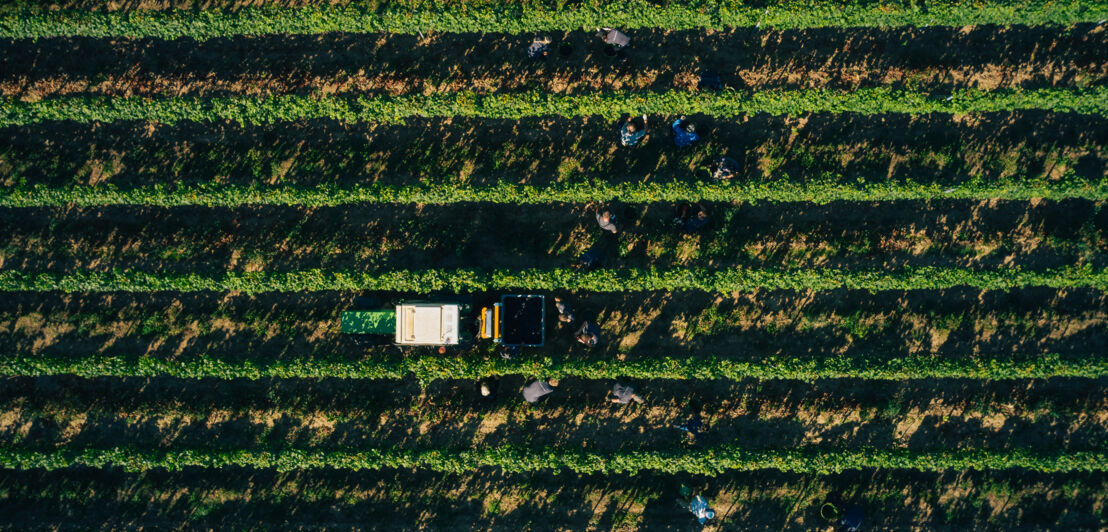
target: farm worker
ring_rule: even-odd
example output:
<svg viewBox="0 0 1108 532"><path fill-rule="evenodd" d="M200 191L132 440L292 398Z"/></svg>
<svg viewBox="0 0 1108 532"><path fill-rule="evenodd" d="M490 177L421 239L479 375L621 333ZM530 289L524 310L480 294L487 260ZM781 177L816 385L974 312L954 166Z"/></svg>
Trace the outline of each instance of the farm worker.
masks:
<svg viewBox="0 0 1108 532"><path fill-rule="evenodd" d="M627 404L633 401L633 402L641 404L643 400L639 395L635 394L634 386L617 383L612 388L610 401L619 404Z"/></svg>
<svg viewBox="0 0 1108 532"><path fill-rule="evenodd" d="M686 432L690 434L694 437L694 440L699 437L699 432L703 423L700 414L696 412L690 419L683 423L675 426L675 428Z"/></svg>
<svg viewBox="0 0 1108 532"><path fill-rule="evenodd" d="M722 156L715 162L712 174L712 179L716 181L726 180L735 177L739 169L739 165L738 162L731 158L726 156Z"/></svg>
<svg viewBox="0 0 1108 532"><path fill-rule="evenodd" d="M675 134L674 141L678 147L687 147L700 138L696 132L694 124L686 122L686 117L683 115L673 123L672 128Z"/></svg>
<svg viewBox="0 0 1108 532"><path fill-rule="evenodd" d="M540 36L535 38L531 45L528 47L527 52L528 57L532 59L545 60L547 57L551 40L549 36Z"/></svg>
<svg viewBox="0 0 1108 532"><path fill-rule="evenodd" d="M535 403L541 398L553 392L558 383L558 379L550 379L547 381L536 380L522 389L522 394L525 400L529 403Z"/></svg>
<svg viewBox="0 0 1108 532"><path fill-rule="evenodd" d="M571 307L559 297L554 297L555 306L558 312L558 321L565 323L571 323L575 320L575 316Z"/></svg>
<svg viewBox="0 0 1108 532"><path fill-rule="evenodd" d="M580 258L580 263L584 272L591 271L603 265L604 257L604 249L600 244L596 244L584 253Z"/></svg>
<svg viewBox="0 0 1108 532"><path fill-rule="evenodd" d="M480 397L480 402L485 403L492 403L496 401L499 388L499 379L495 377L487 377L477 381L477 386Z"/></svg>
<svg viewBox="0 0 1108 532"><path fill-rule="evenodd" d="M602 230L608 231L614 234L618 232L617 224L618 222L616 215L608 210L598 211L596 218L598 224Z"/></svg>
<svg viewBox="0 0 1108 532"><path fill-rule="evenodd" d="M698 520L699 524L703 524L708 520L715 518L715 513L709 506L707 501L701 496L697 494L689 504L689 509Z"/></svg>
<svg viewBox="0 0 1108 532"><path fill-rule="evenodd" d="M647 116L642 114L643 124L642 130L633 122L633 118L629 118L622 126L620 130L620 142L622 146L629 147L633 147L639 144L646 134L647 120Z"/></svg>
<svg viewBox="0 0 1108 532"><path fill-rule="evenodd" d="M697 86L697 90L710 90L717 91L722 89L722 81L720 75L712 69L704 69L700 71Z"/></svg>
<svg viewBox="0 0 1108 532"><path fill-rule="evenodd" d="M675 217L674 221L678 228L682 231L690 234L698 231L707 224L709 217L705 209L699 204L692 205L687 203L681 205L678 209L677 217Z"/></svg>
<svg viewBox="0 0 1108 532"><path fill-rule="evenodd" d="M598 35L602 38L604 42L617 48L623 48L629 46L631 40L629 36L618 30L611 28L598 28Z"/></svg>
<svg viewBox="0 0 1108 532"><path fill-rule="evenodd" d="M698 495L689 500L689 496L693 493L691 489L683 484L680 489L680 496L676 501L681 507L691 511L698 520L700 524L704 524L708 520L715 518L715 512L709 506L707 502L702 496Z"/></svg>
<svg viewBox="0 0 1108 532"><path fill-rule="evenodd" d="M576 338L578 342L587 346L592 347L597 345L599 341L599 336L600 330L598 326L588 321L584 321L576 334Z"/></svg>
<svg viewBox="0 0 1108 532"><path fill-rule="evenodd" d="M841 529L846 532L856 532L861 526L864 516L864 510L859 506L855 504L847 508L844 516L839 522Z"/></svg>

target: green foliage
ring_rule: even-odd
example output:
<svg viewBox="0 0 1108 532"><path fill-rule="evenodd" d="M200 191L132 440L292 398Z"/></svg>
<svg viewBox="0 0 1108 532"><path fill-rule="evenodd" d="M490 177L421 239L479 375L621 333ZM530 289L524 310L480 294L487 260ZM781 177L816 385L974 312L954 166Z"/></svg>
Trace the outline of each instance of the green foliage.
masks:
<svg viewBox="0 0 1108 532"><path fill-rule="evenodd" d="M990 357L956 358L933 355L880 356L860 354L818 358L769 356L744 358L665 356L625 361L602 358L557 358L524 356L507 360L497 357L484 358L427 356L365 358L360 360L311 358L279 360L223 360L214 356L168 359L145 356L135 357L96 355L78 359L46 356L12 356L0 359L0 376L42 376L67 374L85 377L154 377L247 379L294 378L399 379L412 375L424 382L440 379L470 379L502 375L526 375L546 377L573 376L589 379L639 378L644 379L790 379L853 378L879 380L938 378L1011 379L1063 377L1101 378L1108 376L1108 359L1102 355L1064 357L1053 354L1026 356L1009 355Z"/></svg>
<svg viewBox="0 0 1108 532"><path fill-rule="evenodd" d="M399 121L407 117L469 117L503 119L518 119L530 116L602 116L613 119L626 114L704 114L724 118L761 112L773 114L799 114L811 112L900 113L910 114L991 112L1036 109L1108 116L1108 85L1081 89L1058 88L1002 90L959 89L949 94L928 94L884 87L861 88L848 92L823 89L706 92L635 92L617 91L589 94L563 95L540 92L478 94L463 92L436 95L372 96L317 96L289 95L265 97L176 98L150 99L135 97L80 97L47 99L33 102L9 100L0 109L0 126L24 125L46 121L106 122L130 120L145 120L171 124L180 121L208 122L229 120L245 124L264 124L315 119L386 122Z"/></svg>
<svg viewBox="0 0 1108 532"><path fill-rule="evenodd" d="M933 199L992 199L1025 200L1036 198L1058 200L1074 198L1108 200L1108 180L1073 176L1058 180L1036 179L1012 179L989 182L978 179L950 185L909 180L863 183L841 176L797 182L786 177L769 181L738 181L727 183L667 182L643 182L637 179L619 183L596 181L574 181L542 187L503 182L493 186L478 187L443 183L402 186L377 185L348 187L322 186L314 187L210 184L206 185L169 187L161 185L120 190L112 186L75 186L67 188L52 188L42 186L0 189L0 207L143 205L167 207L193 205L232 207L247 205L334 206L362 203L406 203L443 204L467 202L486 202L506 204L577 203L618 200L631 203L690 201L778 201L782 202L881 201Z"/></svg>
<svg viewBox="0 0 1108 532"><path fill-rule="evenodd" d="M314 7L251 7L235 10L124 11L118 12L34 9L19 11L0 18L0 38L19 39L64 36L204 39L237 35L394 32L411 34L420 31L527 33L532 31L571 30L609 26L627 29L654 27L677 29L751 27L789 28L930 25L1024 24L1028 25L1094 22L1108 17L1108 6L1098 1L997 0L969 3L946 0L930 1L923 5L897 2L839 2L808 0L750 4L735 0L696 0L660 3L643 0L573 2L569 7L561 2L473 1L444 4L402 0L381 9L373 3Z"/></svg>
<svg viewBox="0 0 1108 532"><path fill-rule="evenodd" d="M311 269L291 272L229 272L216 276L114 270L110 272L80 271L67 274L0 271L0 291L59 291L68 292L113 291L139 292L158 291L233 291L247 293L337 290L376 290L406 292L451 291L462 293L510 289L539 290L577 290L599 292L698 290L722 293L760 289L783 290L827 290L841 288L876 291L893 290L945 289L957 286L970 286L987 290L1001 290L1032 286L1059 288L1077 287L1108 288L1108 268L1096 270L1087 265L1028 272L1017 268L981 270L927 266L894 270L850 270L829 268L788 270L743 268L720 270L689 268L671 270L643 269L605 269L588 272L565 268L509 270L402 270L380 273Z"/></svg>
<svg viewBox="0 0 1108 532"><path fill-rule="evenodd" d="M356 471L389 468L407 469L420 468L443 472L459 473L483 467L497 467L507 472L567 469L579 473L635 473L649 470L710 475L726 472L771 469L787 472L826 474L868 468L899 469L920 471L1022 469L1044 472L1099 472L1108 470L1108 453L1093 451L1070 451L955 449L936 451L921 451L902 449L870 449L848 450L808 448L761 450L749 450L731 446L694 450L641 451L598 453L575 449L503 447L494 448L413 450L393 447L340 450L244 450L107 448L103 449L81 449L65 448L49 451L32 451L9 447L0 449L0 467L15 469L57 469L76 466L101 468L118 467L130 472L141 472L157 469L177 471L187 467L215 468L233 466L293 471L325 468Z"/></svg>

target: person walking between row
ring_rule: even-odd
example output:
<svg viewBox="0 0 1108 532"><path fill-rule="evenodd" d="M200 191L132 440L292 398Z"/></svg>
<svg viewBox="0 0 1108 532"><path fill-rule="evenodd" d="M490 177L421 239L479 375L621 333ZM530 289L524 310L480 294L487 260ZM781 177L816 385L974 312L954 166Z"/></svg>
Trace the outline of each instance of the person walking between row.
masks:
<svg viewBox="0 0 1108 532"><path fill-rule="evenodd" d="M630 385L625 385L620 383L616 383L609 395L609 400L614 403L621 404L627 404L633 402L639 404L643 403L643 399L635 393L634 387Z"/></svg>
<svg viewBox="0 0 1108 532"><path fill-rule="evenodd" d="M595 324L588 321L584 321L576 334L577 341L582 344L589 347L593 347L598 344L600 337L600 328Z"/></svg>
<svg viewBox="0 0 1108 532"><path fill-rule="evenodd" d="M686 117L683 115L672 124L672 128L675 134L674 141L677 147L687 147L700 139L699 135L696 131L695 125L686 121Z"/></svg>
<svg viewBox="0 0 1108 532"><path fill-rule="evenodd" d="M615 214L614 214L608 209L597 211L596 218L598 224L602 230L610 232L614 234L618 233L618 220Z"/></svg>
<svg viewBox="0 0 1108 532"><path fill-rule="evenodd" d="M716 160L711 171L711 176L714 181L723 181L728 180L736 176L739 170L739 163L735 160L726 156L722 156Z"/></svg>
<svg viewBox="0 0 1108 532"><path fill-rule="evenodd" d="M634 117L630 117L623 124L620 130L620 142L623 147L633 147L639 145L647 133L648 122L647 115L641 115L643 124L641 128L634 123Z"/></svg>
<svg viewBox="0 0 1108 532"><path fill-rule="evenodd" d="M631 39L628 35L618 30L611 28L598 28L597 36L601 37L604 43L612 46L618 49L624 48L630 45Z"/></svg>
<svg viewBox="0 0 1108 532"><path fill-rule="evenodd" d="M477 387L480 399L479 400L480 403L491 404L495 403L497 400L499 389L499 378L492 376L490 376L477 380Z"/></svg>
<svg viewBox="0 0 1108 532"><path fill-rule="evenodd" d="M695 412L687 421L674 426L676 428L689 434L693 437L694 442L698 440L703 423L702 418L699 412Z"/></svg>
<svg viewBox="0 0 1108 532"><path fill-rule="evenodd" d="M709 222L709 217L705 208L700 203L692 204L684 203L679 206L673 222L680 231L690 234L695 233L704 227Z"/></svg>
<svg viewBox="0 0 1108 532"><path fill-rule="evenodd" d="M678 504L683 508L690 511L697 519L699 523L703 525L706 521L715 518L715 512L709 506L708 502L700 494L690 499L691 491L687 486L681 486L680 492L681 497L677 499Z"/></svg>
<svg viewBox="0 0 1108 532"><path fill-rule="evenodd" d="M523 388L522 394L526 402L533 404L545 396L554 392L559 383L558 379L550 379L546 381L538 380L534 381Z"/></svg>
<svg viewBox="0 0 1108 532"><path fill-rule="evenodd" d="M555 306L558 313L558 320L563 323L572 324L575 320L575 315L571 306L559 297L554 297Z"/></svg>
<svg viewBox="0 0 1108 532"><path fill-rule="evenodd" d="M540 60L544 60L547 58L549 51L549 47L552 41L550 37L546 36L537 36L527 50L527 54L530 59Z"/></svg>

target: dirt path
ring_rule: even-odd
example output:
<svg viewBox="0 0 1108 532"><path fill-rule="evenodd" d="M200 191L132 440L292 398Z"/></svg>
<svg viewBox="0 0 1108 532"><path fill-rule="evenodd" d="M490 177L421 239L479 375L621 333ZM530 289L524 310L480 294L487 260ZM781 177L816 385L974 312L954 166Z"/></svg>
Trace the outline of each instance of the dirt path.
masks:
<svg viewBox="0 0 1108 532"><path fill-rule="evenodd" d="M321 121L244 128L227 124L182 123L175 126L122 122L83 125L61 122L0 130L0 186L110 184L120 187L208 183L274 185L411 185L423 183L478 186L506 182L539 186L579 183L588 178L612 183L688 181L723 153L737 160L743 168L740 179L756 181L785 180L798 183L840 180L879 183L905 179L927 183L952 184L974 179L988 183L1006 179L1061 178L1070 173L1092 179L1108 174L1108 119L1041 112L1024 112L961 116L817 114L794 118L761 114L733 121L694 117L704 141L684 150L675 150L665 117L651 117L650 136L636 149L619 148L616 123L595 117L583 119L537 118L514 121L455 119L406 121L405 125L343 124Z"/></svg>
<svg viewBox="0 0 1108 532"><path fill-rule="evenodd" d="M1051 352L1082 357L1105 349L1105 294L1095 290L1024 289L1001 292L954 289L942 291L883 292L876 295L861 291L783 292L719 295L694 292L607 294L562 294L573 302L579 319L595 320L603 330L602 344L590 350L572 340L572 330L553 321L548 324L548 347L539 352L557 356L639 359L666 356L716 356L760 360L769 355L791 357L863 354L876 360L908 354L938 354L951 357L1010 354L1017 357ZM293 359L313 357L358 359L368 354L391 356L395 348L366 348L336 330L340 311L354 307L356 293L314 292L302 294L271 294L252 298L230 294L7 294L0 304L0 352L82 357L97 353L173 357L215 356L251 359ZM383 302L416 294L370 294ZM411 350L411 354L431 355L430 350Z"/></svg>
<svg viewBox="0 0 1108 532"><path fill-rule="evenodd" d="M603 43L590 32L557 33L549 60L529 60L524 53L531 36L498 34L370 35L337 34L214 39L202 42L189 40L116 40L77 38L0 41L0 95L27 100L76 95L137 96L207 96L338 93L432 94L437 92L538 90L564 94L606 90L695 90L700 70L708 67L721 74L725 85L740 90L817 88L852 89L875 86L893 86L924 90L1023 88L1090 85L1103 82L1108 72L1108 31L1094 24L1083 24L1071 29L1040 27L827 28L796 31L761 31L753 28L728 31L674 31L643 29L630 32L635 42L627 62L617 62L604 54Z"/></svg>
<svg viewBox="0 0 1108 532"><path fill-rule="evenodd" d="M559 473L504 474L494 470L455 474L403 471L282 473L233 469L125 474L113 470L0 472L0 526L24 530L134 529L138 527L207 529L390 530L404 529L468 531L476 527L486 530L517 531L540 526L546 530L635 529L690 531L743 528L805 530L822 529L826 522L819 517L819 507L830 498L841 505L860 504L866 509L866 526L878 529L966 530L986 523L1009 530L1046 528L1095 529L1102 524L1100 513L1108 487L1106 475L1048 475L1025 472L964 472L930 473L863 471L824 476L764 472L725 474L710 478L647 473L636 475L582 475ZM673 502L682 483L707 496L718 515L714 524L704 528Z"/></svg>
<svg viewBox="0 0 1108 532"><path fill-rule="evenodd" d="M243 397L237 385L233 394L193 402L201 388L212 394L233 389L194 381L167 382L177 396L153 395L159 381L120 380L107 384L62 378L56 383L8 379L26 394L6 393L0 408L0 444L31 448L120 446L250 448L266 447L349 448L396 445L413 448L452 448L516 446L540 447L553 446L601 452L682 448L706 448L726 444L755 449L791 447L944 449L973 448L1100 449L1108 418L1108 399L1102 381L1068 380L993 385L965 382L959 386L881 383L861 391L833 380L816 384L796 383L650 381L637 383L645 404L621 406L604 401L610 383L566 378L554 395L531 407L517 393L526 380L518 377L500 380L496 401L482 404L472 382L440 382L423 391L397 382L319 384L323 397L311 397L312 385L293 386L298 395L291 399L281 386L261 395L256 384L242 387L255 393ZM697 441L673 428L695 412L700 412L706 425ZM368 395L354 404L301 408L351 393L353 388ZM80 398L98 390L111 392L88 405ZM302 407L284 408L289 401Z"/></svg>
<svg viewBox="0 0 1108 532"><path fill-rule="evenodd" d="M1044 202L941 201L929 202L734 205L703 203L710 223L693 235L675 229L676 204L614 206L622 221L620 235L602 234L595 221L595 208L578 205L550 205L537 211L510 205L474 204L440 206L377 205L335 208L150 208L136 207L12 209L0 211L0 232L8 235L7 245L0 251L0 267L25 271L130 270L187 273L218 273L226 271L291 271L315 268L359 271L440 268L541 268L570 266L592 246L607 250L609 268L752 267L822 267L866 269L932 266L1053 268L1081 264L1102 268L1108 248L1108 212L1101 203L1082 201Z"/></svg>

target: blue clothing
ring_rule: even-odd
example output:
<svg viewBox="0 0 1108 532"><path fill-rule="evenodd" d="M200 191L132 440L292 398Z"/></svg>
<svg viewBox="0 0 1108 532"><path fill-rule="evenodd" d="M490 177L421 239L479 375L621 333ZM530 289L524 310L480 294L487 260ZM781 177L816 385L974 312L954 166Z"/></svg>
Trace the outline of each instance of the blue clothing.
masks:
<svg viewBox="0 0 1108 532"><path fill-rule="evenodd" d="M646 135L646 131L642 129L639 129L633 132L629 131L628 127L630 123L626 123L621 127L620 134L620 140L622 145L628 147L637 145L642 139Z"/></svg>
<svg viewBox="0 0 1108 532"><path fill-rule="evenodd" d="M689 420L682 424L676 426L676 428L687 432L693 435L694 437L699 435L699 431L703 424L700 414L694 414Z"/></svg>
<svg viewBox="0 0 1108 532"><path fill-rule="evenodd" d="M710 508L706 500L698 494L691 502L689 506L690 511L697 517L699 523L703 524L708 520L714 518L715 514Z"/></svg>
<svg viewBox="0 0 1108 532"><path fill-rule="evenodd" d="M695 216L681 222L681 228L687 233L695 233L707 224L709 220L708 216L703 217Z"/></svg>
<svg viewBox="0 0 1108 532"><path fill-rule="evenodd" d="M674 122L672 127L675 133L674 143L679 147L685 147L690 145L699 139L699 135L695 132L688 132L682 127L683 119L679 119Z"/></svg>

